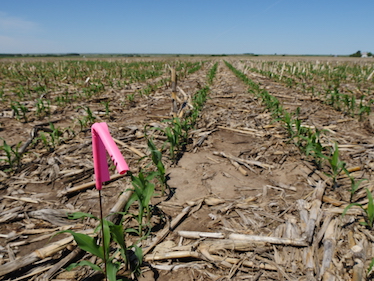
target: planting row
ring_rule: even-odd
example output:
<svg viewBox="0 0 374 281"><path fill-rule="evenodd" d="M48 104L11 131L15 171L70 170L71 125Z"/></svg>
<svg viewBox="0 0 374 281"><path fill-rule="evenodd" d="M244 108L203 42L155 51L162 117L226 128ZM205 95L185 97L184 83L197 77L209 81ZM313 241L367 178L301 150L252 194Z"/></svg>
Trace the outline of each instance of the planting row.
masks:
<svg viewBox="0 0 374 281"><path fill-rule="evenodd" d="M123 218L117 225L107 219L103 219L102 224L105 234L102 235L107 238L102 245L98 245L96 241L92 236L71 231L63 231L72 234L78 246L82 249L101 259L105 266L98 265L85 260L78 263L70 264L69 269L79 266L89 266L93 269L105 273L109 280L113 281L117 280L117 274L120 269L131 269L134 275L140 274L139 268L142 263L143 251L138 245L142 240L146 239L151 233L153 226L151 222L152 216L161 212L151 205L151 200L157 190L161 192L162 197L166 191L171 192L168 188L166 172L166 168L164 164L163 154L167 151L169 152L168 158L174 163L180 158L182 153L186 150L186 146L190 143L189 136L189 131L194 128L197 120L205 102L209 91L209 86L213 81L217 68L217 63L209 71L207 79L207 85L195 93L192 98L191 111L186 117L177 117L170 120L164 120L167 125L165 128L153 127L150 130L161 132L161 135L165 136L166 140L161 148L157 148L152 136L152 132L145 128L145 136L147 143L149 153L148 158L149 163L136 174L129 172L133 188L133 192L124 209ZM71 215L71 219L79 219L87 217L92 218L99 219L91 214L83 213L75 213ZM130 243L126 243L127 238L126 233L129 233L139 238ZM135 221L138 227L131 227L131 222L124 220L130 217ZM136 260L132 259L130 253L133 251ZM135 209L133 203L137 203ZM170 149L165 150L166 146ZM120 252L121 258L118 257Z"/></svg>
<svg viewBox="0 0 374 281"><path fill-rule="evenodd" d="M293 63L283 62L271 62L246 61L242 67L244 74L247 70L259 73L275 81L281 82L287 86L315 99L319 99L326 104L332 106L335 110L343 112L345 115L353 117L357 116L361 120L371 112L372 105L374 101L373 91L374 73L374 67L372 64L335 63L336 64L315 62L297 62Z"/></svg>
<svg viewBox="0 0 374 281"><path fill-rule="evenodd" d="M81 132L87 131L94 122L113 119L112 112L135 106L137 101L162 87L166 87L170 84L169 71L170 66L164 61L139 62L73 61L59 61L55 62L1 63L0 108L0 114L11 122L0 123L0 130L4 130L3 126L19 127L26 134L22 124L29 124L34 127L33 131L34 137L31 145L47 148L50 152L66 140L72 138ZM25 151L24 142L11 140L11 134L0 133L1 142L0 151L0 163L5 164L4 170L13 170L20 165L21 156ZM205 62L186 62L178 61L173 63L180 81L198 70L203 66ZM54 123L60 119L65 120L65 127L60 127ZM109 94L114 92L117 96L117 101L113 102ZM68 121L68 117L74 122ZM24 140L28 135L24 134Z"/></svg>
<svg viewBox="0 0 374 281"><path fill-rule="evenodd" d="M346 208L343 214L353 206L357 206L361 207L365 215L365 220L364 224L373 229L374 217L374 206L371 192L366 188L367 199L368 204L364 204L352 202L355 194L359 189L363 181L367 181L367 179L356 179L347 168L347 163L340 159L338 144L329 137L326 130L322 130L314 127L303 125L302 121L299 117L300 108L297 108L295 112L287 112L277 98L269 94L266 90L262 89L259 85L247 77L244 73L233 67L230 63L226 62L226 65L244 82L249 85L249 92L253 94L262 101L262 102L271 113L275 120L282 122L283 126L287 132L290 142L297 146L301 153L311 160L314 164L316 169L322 172L331 178L332 188L339 188L338 178L344 172L350 180L351 184L349 191L350 193L350 203Z"/></svg>
<svg viewBox="0 0 374 281"><path fill-rule="evenodd" d="M113 222L107 217L95 231L103 230L104 235L102 240L95 234L88 234L77 231L64 231L71 234L80 248L99 258L97 262L92 262L85 260L71 265L70 268L87 265L98 271L105 272L110 280L116 280L118 271L130 270L134 274L138 274L142 259L141 243L154 231L155 221L164 224L165 217L160 209L151 203L154 196L164 199L164 195L171 196L172 192L167 183L167 167L177 162L183 153L192 142L190 132L195 126L207 97L217 69L217 63L209 69L205 82L201 88L178 100L178 117L165 119L159 124L152 123L144 127L141 139L145 141L146 153L139 153L142 157L134 161L130 156L131 170L128 174L132 187L124 191L132 194L120 215L122 219L118 222ZM42 167L41 161L49 161L46 170L56 168L76 158L77 154L71 152L69 148L81 143L80 147L86 147L87 143L81 141L89 137L88 132L89 126L93 123L108 120L110 125L116 124L118 127L114 131L120 135L124 135L119 126L130 126L131 123L121 121L122 114L117 114L118 102L114 98L106 100L117 102L112 106L108 106L108 112L101 116L97 110L98 103L91 102L105 96L101 93L97 93L90 98L86 97L82 98L82 109L86 113L78 118L86 122L81 125L81 132L72 132L71 137L67 140L65 129L58 128L54 122L44 122L44 125L34 126L32 132L35 136L27 149L29 153L27 163L21 159L25 156L24 142L12 145L3 139L2 151L3 171L7 172L6 178L16 177L22 173L28 179ZM151 96L141 91L134 92L138 99L138 107L129 108L130 111L141 108L146 104L168 101L168 106L171 99L163 92L165 84L159 85L156 78L140 90L146 89L148 85L158 85L151 91L158 91ZM179 80L184 79L193 73L200 70L204 63L200 62L193 64L186 70L176 67ZM71 219L87 219L101 220L91 213L79 212L70 214ZM15 121L17 125L24 126L32 125L29 111L26 120ZM86 149L77 161L83 162L88 158ZM40 148L43 144L47 149L42 153ZM64 152L64 147L68 147L69 152ZM29 161L35 156L38 160ZM131 146L138 145L132 141ZM56 158L58 162L51 164ZM37 144L39 149L34 149ZM182 109L186 109L181 115Z"/></svg>

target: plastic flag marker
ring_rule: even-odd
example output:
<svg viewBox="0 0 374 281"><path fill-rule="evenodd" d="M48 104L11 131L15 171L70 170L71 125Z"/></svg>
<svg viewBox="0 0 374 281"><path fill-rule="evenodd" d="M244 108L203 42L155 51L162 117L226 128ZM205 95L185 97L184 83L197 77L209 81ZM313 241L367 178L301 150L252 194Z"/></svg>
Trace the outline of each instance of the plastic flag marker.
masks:
<svg viewBox="0 0 374 281"><path fill-rule="evenodd" d="M106 156L106 151L107 151L115 165L117 170L121 174L125 174L129 170L128 166L121 153L111 136L107 125L105 122L93 124L91 128L92 136L92 144L94 164L94 168L96 184L96 188L101 191L102 187L102 183L110 180L109 169Z"/></svg>
<svg viewBox="0 0 374 281"><path fill-rule="evenodd" d="M101 191L103 182L110 180L109 169L106 156L106 151L107 151L115 165L117 170L120 174L125 174L129 169L127 164L117 146L111 136L107 125L105 122L93 124L91 128L92 136L92 144L94 164L94 171L95 175L96 187L98 189L99 193L100 213L101 229L103 244L104 264L104 268L106 279L107 280L108 273L107 268L107 256L105 244L104 226L103 215L102 200Z"/></svg>

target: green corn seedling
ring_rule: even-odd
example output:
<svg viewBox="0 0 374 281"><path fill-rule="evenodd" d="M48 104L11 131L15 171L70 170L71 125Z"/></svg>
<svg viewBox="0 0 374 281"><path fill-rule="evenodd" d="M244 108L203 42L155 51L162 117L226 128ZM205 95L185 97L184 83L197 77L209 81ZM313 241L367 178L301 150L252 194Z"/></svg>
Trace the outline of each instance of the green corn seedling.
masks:
<svg viewBox="0 0 374 281"><path fill-rule="evenodd" d="M45 103L42 99L38 99L36 103L36 113L39 118L43 116L48 116L50 113L50 102L48 99ZM47 106L45 104L46 102Z"/></svg>
<svg viewBox="0 0 374 281"><path fill-rule="evenodd" d="M109 105L110 101L103 101L102 104L104 105L105 109L105 113L108 117L110 113Z"/></svg>
<svg viewBox="0 0 374 281"><path fill-rule="evenodd" d="M346 165L346 163L345 162L340 160L339 153L339 151L337 143L336 142L333 151L333 153L327 158L331 168L331 174L326 174L333 179L333 186L335 187L338 185L337 184L336 180L338 176L342 171L346 172L346 174L349 174L345 167Z"/></svg>
<svg viewBox="0 0 374 281"><path fill-rule="evenodd" d="M42 142L45 147L50 147L50 143L46 135L42 132L41 131L38 138L36 138L36 141L41 140L39 141L43 141Z"/></svg>
<svg viewBox="0 0 374 281"><path fill-rule="evenodd" d="M89 123L93 124L94 123L96 118L93 114L91 110L87 105L85 109L87 116L86 114L86 118L88 122Z"/></svg>
<svg viewBox="0 0 374 281"><path fill-rule="evenodd" d="M17 120L19 120L22 118L23 118L25 123L27 123L28 119L27 118L27 112L29 111L27 107L23 104L17 101L13 101L10 106L13 111L15 115Z"/></svg>
<svg viewBox="0 0 374 281"><path fill-rule="evenodd" d="M49 133L51 140L51 147L54 148L62 142L62 140L61 138L63 134L60 130L59 128L55 128L54 124L52 123L50 123L50 126L51 132L49 132Z"/></svg>
<svg viewBox="0 0 374 281"><path fill-rule="evenodd" d="M169 144L169 149L170 157L173 161L175 158L175 151L179 146L179 137L172 128L168 127L166 127L164 131L165 136L166 134L167 140L166 140Z"/></svg>
<svg viewBox="0 0 374 281"><path fill-rule="evenodd" d="M320 142L320 137L321 131L317 129L313 133L310 129L308 132L308 135L304 138L306 142L305 146L303 149L306 156L307 156L311 155L314 159L316 165L317 165L318 169L321 169L325 160L327 158L324 154L325 149L324 148Z"/></svg>
<svg viewBox="0 0 374 281"><path fill-rule="evenodd" d="M3 89L0 89L0 101L4 102L5 100L6 102L6 97Z"/></svg>
<svg viewBox="0 0 374 281"><path fill-rule="evenodd" d="M17 120L20 120L20 111L19 113L18 107L16 102L12 102L11 106L11 110L12 109Z"/></svg>
<svg viewBox="0 0 374 281"><path fill-rule="evenodd" d="M369 274L373 268L374 264L374 258L373 258L370 263L367 271L367 275L370 275ZM370 276L366 276L368 277ZM367 280L369 280L368 278Z"/></svg>
<svg viewBox="0 0 374 281"><path fill-rule="evenodd" d="M82 133L87 126L88 124L88 120L87 122L86 118L79 119L79 117L77 120L80 126L80 130Z"/></svg>
<svg viewBox="0 0 374 281"><path fill-rule="evenodd" d="M67 269L68 270L72 269L78 266L88 266L97 271L105 273L109 281L116 281L118 272L121 267L130 268L130 260L128 257L128 248L125 242L125 234L126 232L122 224L123 220L117 225L108 220L104 219L101 220L93 215L87 213L77 212L78 213L69 214L69 219L93 218L101 222L94 232L99 232L103 226L104 240L101 246L97 242L97 238L84 234L75 232L71 230L60 231L58 234L63 233L70 233L79 247L83 250L88 252L97 257L103 262L105 261L104 269L98 265L86 260L71 264ZM142 260L142 250L135 245L134 245L129 248L134 248L138 263L134 270L134 274L139 272L139 266ZM119 246L111 255L111 250L114 243Z"/></svg>
<svg viewBox="0 0 374 281"><path fill-rule="evenodd" d="M125 206L125 210L128 211L133 202L137 201L138 205L138 212L137 216L134 215L138 223L138 229L128 229L125 231L135 233L142 239L146 238L149 234L151 230L150 224L151 214L150 201L154 193L155 186L151 181L156 175L156 173L145 174L144 172L140 171L137 178L132 173L128 172L131 177L134 192ZM143 219L145 219L145 223L143 223Z"/></svg>
<svg viewBox="0 0 374 281"><path fill-rule="evenodd" d="M156 177L157 177L160 183L162 190L162 195L164 195L165 189L166 186L167 188L166 171L165 167L162 161L162 155L161 151L158 150L154 143L151 139L148 139L147 143L149 149L151 153L151 158L153 163L157 169L157 173Z"/></svg>
<svg viewBox="0 0 374 281"><path fill-rule="evenodd" d="M4 145L0 146L0 151L2 151L5 153L6 157L5 159L0 158L0 161L2 161L6 162L11 170L15 168L16 165L17 169L20 165L22 156L19 152L19 147L21 146L21 142L19 142L13 149L10 145L9 146L3 138L3 144Z"/></svg>
<svg viewBox="0 0 374 281"><path fill-rule="evenodd" d="M135 95L133 92L132 94L128 94L126 97L127 100L131 103L133 103L135 100Z"/></svg>
<svg viewBox="0 0 374 281"><path fill-rule="evenodd" d="M368 181L368 179L361 179L358 181L356 181L354 177L350 176L349 177L351 182L351 186L350 193L351 193L350 198L350 202L352 202L353 197L356 192L359 188L360 184L364 181Z"/></svg>
<svg viewBox="0 0 374 281"><path fill-rule="evenodd" d="M372 193L366 187L365 191L366 190L368 200L368 204L366 208L363 205L359 203L352 203L347 206L344 210L342 214L343 218L347 212L351 207L356 206L360 207L363 211L365 216L365 222L362 222L361 224L370 228L371 229L373 228L374 216L374 203L372 195Z"/></svg>

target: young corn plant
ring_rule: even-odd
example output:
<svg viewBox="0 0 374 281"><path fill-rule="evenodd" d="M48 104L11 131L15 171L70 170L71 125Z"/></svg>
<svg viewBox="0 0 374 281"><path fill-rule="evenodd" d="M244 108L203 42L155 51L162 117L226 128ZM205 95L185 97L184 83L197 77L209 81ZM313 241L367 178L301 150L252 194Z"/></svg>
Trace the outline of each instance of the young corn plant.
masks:
<svg viewBox="0 0 374 281"><path fill-rule="evenodd" d="M373 102L373 100L371 100L365 105L363 101L364 97L365 96L361 96L360 101L358 114L359 116L359 121L363 121L365 115L369 116L371 112L371 105Z"/></svg>
<svg viewBox="0 0 374 281"><path fill-rule="evenodd" d="M131 268L130 260L128 256L129 248L135 248L134 252L137 259L137 263L135 267L132 268L135 274L139 274L139 267L142 260L142 251L138 246L134 245L130 247L126 247L125 236L126 231L123 226L123 220L117 225L110 221L103 218L102 221L94 231L98 233L103 225L104 240L103 243L98 243L97 238L84 234L75 232L71 230L60 231L58 234L65 233L70 233L73 237L79 248L97 257L101 260L101 263L106 263L102 266L98 265L86 260L81 261L77 263L70 264L67 269L67 271L79 266L88 266L97 271L105 274L109 281L117 281L117 273L122 268L126 269ZM78 213L69 214L69 218L72 219L93 218L100 221L100 219L88 213L76 212ZM110 251L115 247L116 251ZM115 243L117 247L114 246Z"/></svg>
<svg viewBox="0 0 374 281"><path fill-rule="evenodd" d="M330 165L331 169L331 173L326 175L330 177L331 177L333 181L333 187L337 187L337 182L336 180L339 174L343 171L348 175L349 175L349 172L345 169L346 164L345 162L340 160L339 153L339 151L337 143L336 142L333 151L330 156L327 159Z"/></svg>
<svg viewBox="0 0 374 281"><path fill-rule="evenodd" d="M51 147L54 148L58 145L63 141L62 137L63 133L60 129L55 127L53 123L50 123L50 129L51 131L49 133L51 141Z"/></svg>
<svg viewBox="0 0 374 281"><path fill-rule="evenodd" d="M325 150L320 141L320 135L322 131L316 128L314 133L312 130L309 130L307 136L303 137L306 142L305 146L304 146L303 150L306 156L312 156L314 161L318 168L319 169L321 169L325 160L327 159L326 155L324 154Z"/></svg>
<svg viewBox="0 0 374 281"><path fill-rule="evenodd" d="M369 276L374 266L374 258L373 258L370 263L367 271L367 280L369 280L369 277L371 276Z"/></svg>
<svg viewBox="0 0 374 281"><path fill-rule="evenodd" d="M84 109L86 113L82 118L78 118L77 121L79 122L80 126L80 130L83 131L90 125L94 123L96 119L96 118L93 114L91 110L87 105L85 108L81 107L78 107Z"/></svg>
<svg viewBox="0 0 374 281"><path fill-rule="evenodd" d="M293 115L286 111L287 112L284 112L282 120L284 124L285 128L287 131L291 140L292 139L295 137L295 132L293 128L294 122L292 116L293 118Z"/></svg>
<svg viewBox="0 0 374 281"><path fill-rule="evenodd" d="M92 124L94 123L96 118L93 114L91 110L87 105L85 109L86 112L86 116L85 116L88 122L88 123Z"/></svg>
<svg viewBox="0 0 374 281"><path fill-rule="evenodd" d="M17 120L20 120L22 117L24 121L26 124L28 120L27 117L27 112L29 111L27 107L23 104L17 101L11 103L11 107L15 115Z"/></svg>
<svg viewBox="0 0 374 281"><path fill-rule="evenodd" d="M170 157L172 161L177 161L177 159L179 155L178 154L182 152L182 150L188 142L188 132L191 126L191 125L188 120L183 120L182 122L180 118L173 118L171 121L170 127L166 127L164 130L160 129L159 130L163 131L168 140L165 141L169 143L169 147ZM165 122L170 122L170 120L166 120Z"/></svg>
<svg viewBox="0 0 374 281"><path fill-rule="evenodd" d="M361 179L357 181L356 180L354 177L350 176L349 177L351 182L350 197L350 202L352 202L353 197L356 192L359 188L362 182L364 181L368 181L368 179Z"/></svg>
<svg viewBox="0 0 374 281"><path fill-rule="evenodd" d="M166 142L169 143L169 149L170 159L172 159L174 161L176 158L176 149L177 151L180 145L179 136L173 128L167 127L163 130L161 129L159 129L163 131L167 139Z"/></svg>
<svg viewBox="0 0 374 281"><path fill-rule="evenodd" d="M302 151L303 151L305 136L307 136L309 132L309 128L302 126L302 122L301 120L297 118L298 119L294 119L295 128L294 137L293 137L295 145Z"/></svg>
<svg viewBox="0 0 374 281"><path fill-rule="evenodd" d="M36 113L39 118L42 118L44 116L48 116L50 113L50 102L48 99L45 103L42 99L37 99L36 106ZM44 104L46 103L47 105Z"/></svg>
<svg viewBox="0 0 374 281"><path fill-rule="evenodd" d="M3 138L3 144L4 145L0 146L0 151L2 151L5 153L6 157L7 158L0 158L0 161L3 161L7 163L9 167L9 170L13 170L14 168L18 168L20 165L22 156L19 152L19 147L21 146L21 142L18 143L14 148L6 143L6 142Z"/></svg>
<svg viewBox="0 0 374 281"><path fill-rule="evenodd" d="M6 98L5 93L3 89L0 89L0 101L2 102L6 101Z"/></svg>
<svg viewBox="0 0 374 281"><path fill-rule="evenodd" d="M154 173L147 174L141 170L138 175L139 176L135 176L129 172L128 173L131 177L134 192L128 201L125 207L125 211L128 211L133 202L138 202L138 214L133 216L136 220L138 224L138 229L132 228L126 230L126 232L131 232L137 234L140 238L140 240L145 239L149 234L151 230L150 222L152 213L151 214L151 210L150 201L154 193L155 185L150 181L157 175ZM142 221L145 220L145 222Z"/></svg>
<svg viewBox="0 0 374 281"><path fill-rule="evenodd" d="M168 186L167 184L166 171L165 167L162 161L162 155L161 151L157 149L157 148L151 138L147 140L148 148L151 153L151 158L154 165L157 169L156 179L157 178L158 179L161 186L162 192L162 196L163 196L165 192L165 188L169 187Z"/></svg>
<svg viewBox="0 0 374 281"><path fill-rule="evenodd" d="M210 70L208 74L208 84L211 85L213 84L213 81L217 71L218 63L215 63L213 67Z"/></svg>
<svg viewBox="0 0 374 281"><path fill-rule="evenodd" d="M50 142L47 136L44 132L40 132L39 135L34 141L36 144L39 140L40 141L42 142L44 147L50 148Z"/></svg>
<svg viewBox="0 0 374 281"><path fill-rule="evenodd" d="M52 152L56 147L57 146L63 142L63 141L62 137L63 133L60 129L55 127L53 123L50 123L50 128L46 129L45 128L45 132L40 132L38 137L34 140L34 143L38 143L36 142L41 141L44 147L48 148Z"/></svg>
<svg viewBox="0 0 374 281"><path fill-rule="evenodd" d="M16 102L12 102L11 105L11 109L12 109L15 116L17 120L20 120L20 110L19 112L17 104Z"/></svg>
<svg viewBox="0 0 374 281"><path fill-rule="evenodd" d="M109 105L110 101L103 101L102 104L104 105L105 109L105 113L108 117L110 113Z"/></svg>
<svg viewBox="0 0 374 281"><path fill-rule="evenodd" d="M372 194L367 188L365 189L367 194L368 203L366 207L363 205L359 203L350 203L344 210L342 214L343 218L347 212L351 207L356 206L360 207L364 213L364 216L365 222L361 222L362 225L366 226L371 229L373 228L374 218L374 203Z"/></svg>
<svg viewBox="0 0 374 281"><path fill-rule="evenodd" d="M129 105L132 106L130 107L135 106L135 95L133 92L132 94L128 94L126 97L127 101L128 99Z"/></svg>
<svg viewBox="0 0 374 281"><path fill-rule="evenodd" d="M77 120L80 126L80 130L82 133L85 129L86 128L88 127L88 122L86 118L84 117L80 119L79 117Z"/></svg>

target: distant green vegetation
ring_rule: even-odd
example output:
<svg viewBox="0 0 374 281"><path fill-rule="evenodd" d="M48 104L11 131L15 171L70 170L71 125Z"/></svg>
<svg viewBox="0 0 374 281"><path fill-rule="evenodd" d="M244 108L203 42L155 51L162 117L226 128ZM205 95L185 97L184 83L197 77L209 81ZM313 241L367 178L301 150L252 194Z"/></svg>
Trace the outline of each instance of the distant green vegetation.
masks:
<svg viewBox="0 0 374 281"><path fill-rule="evenodd" d="M360 50L358 51L357 52L350 55L348 56L353 57L362 57L363 53L362 54ZM370 52L368 52L366 53L367 57L371 57L374 55Z"/></svg>
<svg viewBox="0 0 374 281"><path fill-rule="evenodd" d="M0 58L5 57L73 57L82 56L78 53L67 53L65 54L0 54Z"/></svg>

